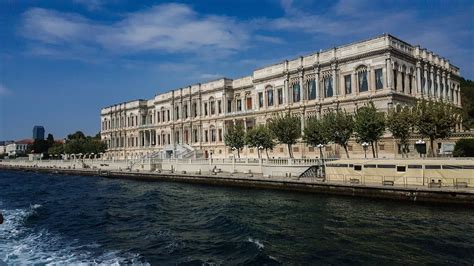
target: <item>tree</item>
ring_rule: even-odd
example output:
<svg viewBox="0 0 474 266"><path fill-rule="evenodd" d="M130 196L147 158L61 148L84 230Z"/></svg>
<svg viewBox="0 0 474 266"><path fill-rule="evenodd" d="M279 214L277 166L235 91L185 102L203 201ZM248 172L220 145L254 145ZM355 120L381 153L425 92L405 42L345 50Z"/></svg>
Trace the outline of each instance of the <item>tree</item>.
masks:
<svg viewBox="0 0 474 266"><path fill-rule="evenodd" d="M429 138L430 142L430 147L429 156L435 156L434 147L434 140L447 138L453 134L456 125L459 121L460 113L453 105L441 102L428 101L423 99L417 103L415 111L415 127L421 136Z"/></svg>
<svg viewBox="0 0 474 266"><path fill-rule="evenodd" d="M268 128L264 125L260 125L248 131L245 135L245 142L249 147L253 147L257 148L258 156L261 159L260 148L265 149L266 153L268 159L268 149L273 149L275 145L272 134Z"/></svg>
<svg viewBox="0 0 474 266"><path fill-rule="evenodd" d="M377 143L379 139L383 136L385 129L385 114L382 112L377 112L376 108L373 102L369 102L367 105L360 108L356 111L354 119L354 129L357 143L361 143L366 142L370 144L372 148L373 157L376 158L377 157L376 148Z"/></svg>
<svg viewBox="0 0 474 266"><path fill-rule="evenodd" d="M397 108L389 110L387 114L387 129L391 132L393 137L399 140L402 152L402 157L403 155L407 156L408 147L410 135L413 130L414 117L411 110L408 106L403 107L397 106Z"/></svg>
<svg viewBox="0 0 474 266"><path fill-rule="evenodd" d="M470 80L466 80L462 78L460 83L461 97L461 102L463 109L463 117L462 121L463 123L463 127L466 129L474 129L474 81Z"/></svg>
<svg viewBox="0 0 474 266"><path fill-rule="evenodd" d="M459 139L456 143L454 148L453 155L453 156L458 157L474 157L474 139Z"/></svg>
<svg viewBox="0 0 474 266"><path fill-rule="evenodd" d="M49 133L47 136L47 140L46 138L48 145L48 147L52 147L54 145L55 141L53 135Z"/></svg>
<svg viewBox="0 0 474 266"><path fill-rule="evenodd" d="M326 122L315 117L310 117L307 121L304 130L303 140L309 145L316 147L320 144L325 145L329 142L330 134L329 129ZM322 146L319 146L320 154L320 158L323 158Z"/></svg>
<svg viewBox="0 0 474 266"><path fill-rule="evenodd" d="M68 135L67 138L69 140L81 139L85 139L86 137L82 131L76 131L75 133L71 134Z"/></svg>
<svg viewBox="0 0 474 266"><path fill-rule="evenodd" d="M327 114L323 118L323 124L325 128L327 128L329 140L343 147L345 151L347 159L349 158L348 147L348 142L352 135L354 128L354 120L352 115L344 111L338 110L337 111L333 111Z"/></svg>
<svg viewBox="0 0 474 266"><path fill-rule="evenodd" d="M244 147L245 143L245 133L244 128L242 124L235 124L237 125L232 125L227 128L224 138L225 145L232 148L232 149L236 149L238 153L238 158L240 158L240 152L243 147Z"/></svg>
<svg viewBox="0 0 474 266"><path fill-rule="evenodd" d="M56 143L48 149L48 154L63 154L64 152L64 144L60 143Z"/></svg>
<svg viewBox="0 0 474 266"><path fill-rule="evenodd" d="M269 129L278 141L279 143L287 145L290 158L293 158L293 154L291 149L293 145L297 143L297 141L301 136L301 125L300 118L296 116L289 114L284 115L278 115L274 117L268 125Z"/></svg>

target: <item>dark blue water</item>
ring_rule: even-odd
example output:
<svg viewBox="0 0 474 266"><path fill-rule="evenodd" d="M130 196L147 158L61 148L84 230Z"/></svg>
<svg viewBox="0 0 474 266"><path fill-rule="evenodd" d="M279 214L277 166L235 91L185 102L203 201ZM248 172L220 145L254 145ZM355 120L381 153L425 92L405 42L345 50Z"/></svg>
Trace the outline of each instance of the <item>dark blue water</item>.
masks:
<svg viewBox="0 0 474 266"><path fill-rule="evenodd" d="M0 228L0 259L8 264L87 263L133 263L168 264L172 263L263 264L332 264L367 263L414 264L425 263L448 264L472 264L474 260L474 221L472 209L419 205L409 203L262 190L256 190L161 182L156 183L108 179L97 177L68 176L11 172L0 172L0 206L7 221Z"/></svg>

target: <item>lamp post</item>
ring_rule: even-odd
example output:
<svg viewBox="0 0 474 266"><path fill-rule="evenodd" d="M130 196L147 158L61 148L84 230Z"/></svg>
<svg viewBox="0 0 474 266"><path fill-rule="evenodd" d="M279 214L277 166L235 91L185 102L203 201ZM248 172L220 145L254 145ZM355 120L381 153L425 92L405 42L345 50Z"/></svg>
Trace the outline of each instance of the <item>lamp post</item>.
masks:
<svg viewBox="0 0 474 266"><path fill-rule="evenodd" d="M370 145L366 142L364 142L360 145L362 145L364 150L365 159L367 159L367 147Z"/></svg>
<svg viewBox="0 0 474 266"><path fill-rule="evenodd" d="M322 144L318 144L317 147L319 149L320 153L320 158L323 159L323 154L322 149L325 145L321 143Z"/></svg>
<svg viewBox="0 0 474 266"><path fill-rule="evenodd" d="M261 153L263 150L264 149L262 145L261 144L258 148L259 153L258 151L258 154L260 160L261 158Z"/></svg>

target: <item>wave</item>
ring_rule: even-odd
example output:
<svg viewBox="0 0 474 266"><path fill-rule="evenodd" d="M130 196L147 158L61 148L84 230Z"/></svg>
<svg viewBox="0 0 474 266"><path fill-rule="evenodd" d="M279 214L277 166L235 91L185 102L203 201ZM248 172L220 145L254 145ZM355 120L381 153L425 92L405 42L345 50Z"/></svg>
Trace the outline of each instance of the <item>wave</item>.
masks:
<svg viewBox="0 0 474 266"><path fill-rule="evenodd" d="M69 241L57 234L54 234L45 229L35 230L26 225L31 221L31 217L38 217L38 212L43 206L39 204L35 204L25 209L3 210L4 222L0 227L0 264L3 262L7 264L101 264L109 265L112 264L127 264L148 265L140 255L136 254L118 251L104 251L97 254L100 249L100 245L96 243L92 243L87 245L81 245L75 241Z"/></svg>
<svg viewBox="0 0 474 266"><path fill-rule="evenodd" d="M254 239L250 237L248 238L248 242L250 242L256 245L259 249L263 249L264 248L264 244L261 243L258 239Z"/></svg>

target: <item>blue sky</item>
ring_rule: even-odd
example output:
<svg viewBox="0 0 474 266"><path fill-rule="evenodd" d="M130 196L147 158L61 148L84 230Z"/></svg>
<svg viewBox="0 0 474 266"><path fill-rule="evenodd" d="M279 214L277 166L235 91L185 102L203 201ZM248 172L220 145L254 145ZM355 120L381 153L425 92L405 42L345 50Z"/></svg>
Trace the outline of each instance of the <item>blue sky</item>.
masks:
<svg viewBox="0 0 474 266"><path fill-rule="evenodd" d="M99 112L102 107L138 98L149 98L158 93L223 76L234 78L251 74L253 69L320 50L379 35L387 32L415 45L419 44L450 60L452 64L459 66L464 77L474 79L473 57L474 43L474 1L402 1L344 0L334 1L246 0L224 1L213 0L168 2L111 0L29 1L1 0L0 5L0 140L31 138L33 125L42 125L58 139L79 129L90 135L99 132Z"/></svg>

